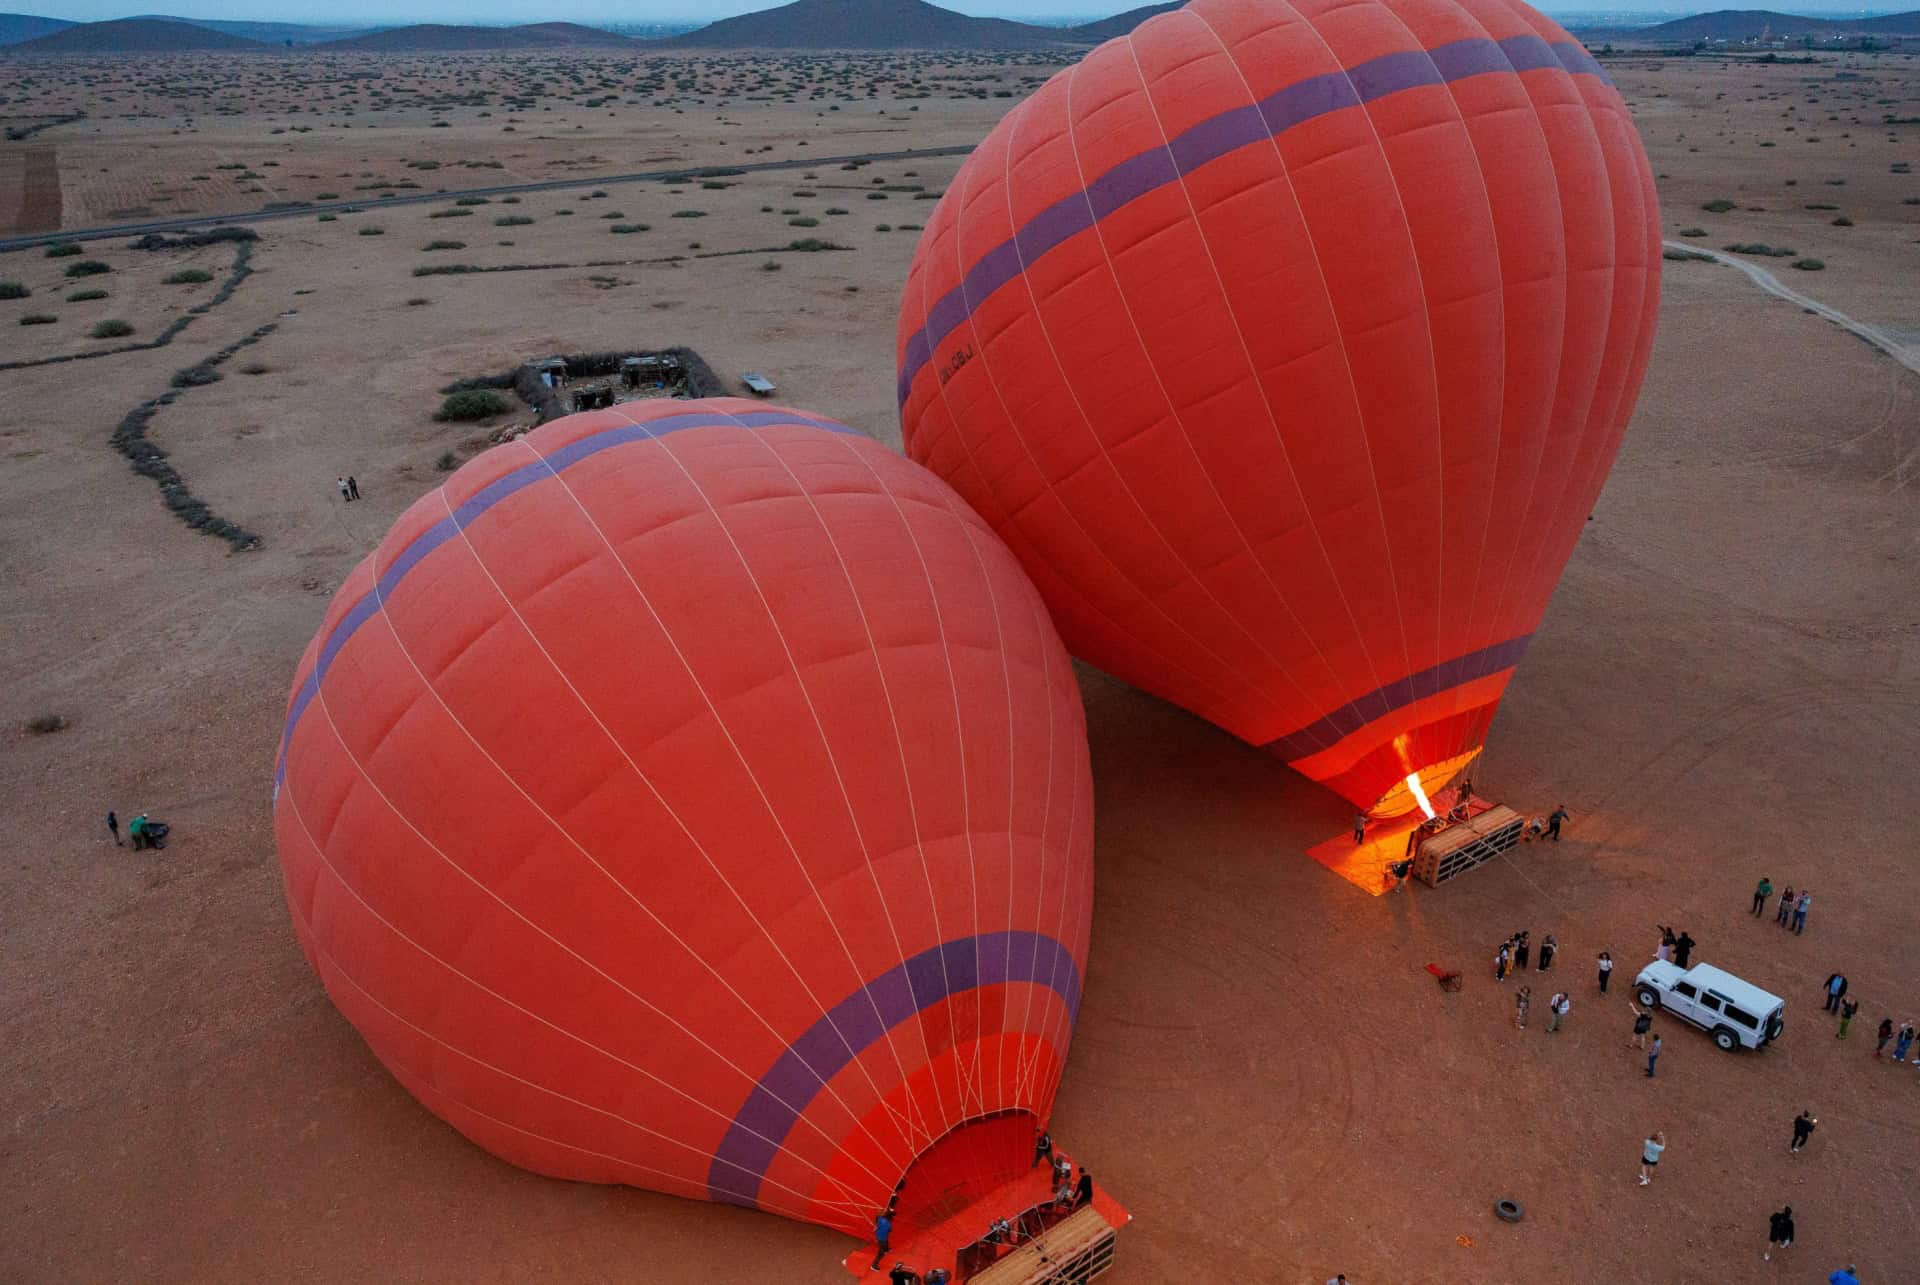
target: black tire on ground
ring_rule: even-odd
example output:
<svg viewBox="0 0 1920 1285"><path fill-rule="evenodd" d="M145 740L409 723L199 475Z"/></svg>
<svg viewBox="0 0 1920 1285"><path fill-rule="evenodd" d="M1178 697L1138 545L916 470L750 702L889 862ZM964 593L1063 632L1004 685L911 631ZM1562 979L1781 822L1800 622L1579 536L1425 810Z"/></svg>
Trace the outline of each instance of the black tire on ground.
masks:
<svg viewBox="0 0 1920 1285"><path fill-rule="evenodd" d="M1740 1047L1740 1042L1736 1033L1731 1028L1723 1026L1715 1029L1713 1033L1713 1039L1717 1047L1724 1051L1737 1051Z"/></svg>
<svg viewBox="0 0 1920 1285"><path fill-rule="evenodd" d="M1650 988L1643 987L1639 989L1637 997L1641 1005L1650 1009L1654 1009L1660 1007L1660 999L1658 994Z"/></svg>
<svg viewBox="0 0 1920 1285"><path fill-rule="evenodd" d="M1494 1202L1494 1212L1496 1217L1505 1222L1514 1223L1521 1221L1524 1216L1524 1211L1518 1203L1510 1199L1503 1198Z"/></svg>

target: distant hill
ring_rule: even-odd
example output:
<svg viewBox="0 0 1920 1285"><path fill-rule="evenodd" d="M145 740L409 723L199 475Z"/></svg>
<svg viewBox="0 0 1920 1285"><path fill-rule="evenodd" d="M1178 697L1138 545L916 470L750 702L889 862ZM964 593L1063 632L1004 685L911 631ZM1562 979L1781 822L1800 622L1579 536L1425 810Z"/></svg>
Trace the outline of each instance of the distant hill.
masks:
<svg viewBox="0 0 1920 1285"><path fill-rule="evenodd" d="M1000 19L970 17L917 0L798 0L780 7L720 20L686 35L652 43L663 48L870 49L975 49L998 50L1061 48L1081 40L1064 29L1051 29Z"/></svg>
<svg viewBox="0 0 1920 1285"><path fill-rule="evenodd" d="M509 27L454 26L427 24L400 27L320 44L318 49L366 52L459 52L574 47L633 47L634 41L613 33L572 23L552 22Z"/></svg>
<svg viewBox="0 0 1920 1285"><path fill-rule="evenodd" d="M1849 35L1920 36L1920 11L1864 19L1850 18L1828 19L1761 10L1726 10L1699 14L1649 27L1638 28L1624 34L1637 41L1678 44L1707 40L1722 40L1734 43L1759 39L1764 33L1776 38L1790 39L1805 36L1845 36Z"/></svg>
<svg viewBox="0 0 1920 1285"><path fill-rule="evenodd" d="M379 28L368 26L332 26L289 23L211 20L163 14L136 15L144 19L183 23L271 44L307 44L331 41L369 33Z"/></svg>
<svg viewBox="0 0 1920 1285"><path fill-rule="evenodd" d="M1098 42L1127 34L1149 18L1184 7L1185 0L1173 0L1169 3L1152 4L1129 10L1105 19L1068 28L1066 32L1075 38Z"/></svg>
<svg viewBox="0 0 1920 1285"><path fill-rule="evenodd" d="M71 25L52 34L6 47L11 55L155 53L204 51L255 52L271 49L267 44L183 22L153 19L124 19Z"/></svg>
<svg viewBox="0 0 1920 1285"><path fill-rule="evenodd" d="M12 45L49 35L77 24L66 20L33 15L5 13L0 15L0 46Z"/></svg>

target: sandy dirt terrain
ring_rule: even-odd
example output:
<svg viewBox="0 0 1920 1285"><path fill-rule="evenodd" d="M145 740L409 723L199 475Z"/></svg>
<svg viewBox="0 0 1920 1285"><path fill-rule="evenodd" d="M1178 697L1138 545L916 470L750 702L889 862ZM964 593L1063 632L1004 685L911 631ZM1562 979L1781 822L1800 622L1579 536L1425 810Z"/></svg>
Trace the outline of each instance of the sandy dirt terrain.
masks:
<svg viewBox="0 0 1920 1285"><path fill-rule="evenodd" d="M1083 671L1098 794L1097 905L1085 1000L1053 1130L1132 1210L1113 1281L1730 1281L1808 1281L1855 1260L1865 1282L1911 1280L1920 1170L1920 1071L1871 1058L1879 1019L1920 1018L1913 780L1920 676L1920 375L1722 265L1669 262L1660 336L1633 431L1489 741L1480 791L1532 811L1567 804L1566 842L1531 846L1441 889L1371 898L1302 855L1348 825L1347 805L1227 736L1092 671ZM10 830L0 883L1 1278L9 1280L841 1281L845 1237L741 1210L536 1178L494 1161L412 1102L332 1008L293 942L272 844L268 786L288 681L334 587L402 509L491 428L434 423L440 386L557 350L690 345L728 381L764 370L789 404L821 410L895 445L893 312L916 232L957 159L498 198L262 224L248 279L163 348L0 371L0 775ZM10 116L87 115L30 140L57 153L65 226L360 192L467 185L975 141L1045 67L1017 61L646 59L332 59L294 90L274 59L38 63L8 89ZM1920 175L1920 103L1920 60L1850 56L1802 66L1638 61L1614 68L1645 130L1673 240L1793 248L1758 261L1821 303L1920 344ZM70 256L0 254L0 274L33 294L0 304L0 361L30 361L146 339L221 288L234 248L136 252L115 239ZM1787 1036L1764 1055L1730 1056L1671 1021L1657 1080L1629 1048L1625 983L1653 951L1656 922L1690 929L1698 955L1788 997ZM279 328L155 413L149 434L213 510L263 537L250 554L188 529L108 444L116 423L184 369L268 323ZM1518 928L1559 938L1560 967L1528 983L1574 996L1566 1032L1518 1031L1490 965L1496 943ZM1815 892L1803 937L1745 913L1760 876ZM101 824L106 808L161 815L177 828L164 854L116 851ZM1863 1006L1845 1042L1818 1008L1820 983L1839 969ZM1762 1265L1767 1213L1791 1202L1800 1236L1784 1260ZM1640 1138L1658 1127L1671 1144L1654 1187L1635 1185ZM1788 1155L1789 1122L1806 1107L1822 1122L1808 1151ZM1590 963L1605 948L1621 965L1603 1000ZM1431 960L1468 975L1449 996L1422 969ZM367 501L341 506L332 479L354 472ZM1527 1206L1520 1226L1492 1218L1499 1196ZM124 340L87 338L108 317L135 326ZM439 264L535 270L413 275ZM81 256L111 271L67 279ZM809 237L850 251L787 249Z"/></svg>

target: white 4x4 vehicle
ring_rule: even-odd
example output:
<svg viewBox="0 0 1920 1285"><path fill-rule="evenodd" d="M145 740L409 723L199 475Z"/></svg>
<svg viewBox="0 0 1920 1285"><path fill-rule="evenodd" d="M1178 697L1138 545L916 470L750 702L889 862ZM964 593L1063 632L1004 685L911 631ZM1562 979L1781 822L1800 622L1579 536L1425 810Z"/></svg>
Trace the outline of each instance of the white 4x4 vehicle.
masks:
<svg viewBox="0 0 1920 1285"><path fill-rule="evenodd" d="M1729 1052L1740 1048L1759 1049L1779 1037L1783 1029L1784 1000L1722 970L1701 963L1685 970L1668 961L1655 960L1642 969L1636 979L1637 999L1644 1008L1664 1010L1710 1032L1718 1047Z"/></svg>

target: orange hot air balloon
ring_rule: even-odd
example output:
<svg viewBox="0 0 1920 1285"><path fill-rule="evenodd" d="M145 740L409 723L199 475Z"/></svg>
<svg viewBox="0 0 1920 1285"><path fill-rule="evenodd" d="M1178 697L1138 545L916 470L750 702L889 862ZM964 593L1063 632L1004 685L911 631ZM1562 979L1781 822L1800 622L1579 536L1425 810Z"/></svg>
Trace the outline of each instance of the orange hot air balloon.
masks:
<svg viewBox="0 0 1920 1285"><path fill-rule="evenodd" d="M836 422L790 410L725 399L636 403L563 419L479 456L410 508L341 589L297 671L276 776L274 818L294 928L329 994L382 1062L427 1107L496 1156L546 1174L742 1204L863 1234L906 1174L901 1211L1027 1169L1035 1122L1048 1118L1081 993L1090 917L1092 801L1083 717L1069 659L1034 588L997 536L932 474Z"/></svg>
<svg viewBox="0 0 1920 1285"><path fill-rule="evenodd" d="M1100 47L1013 110L960 168L922 236L904 294L898 342L900 403L907 452L952 482L1009 543L1040 587L1070 648L1090 662L1193 711L1383 815L1402 811L1471 762L1597 495L1634 406L1654 333L1660 261L1657 202L1645 156L1623 103L1600 66L1555 24L1522 4L1487 0L1196 0Z"/></svg>

